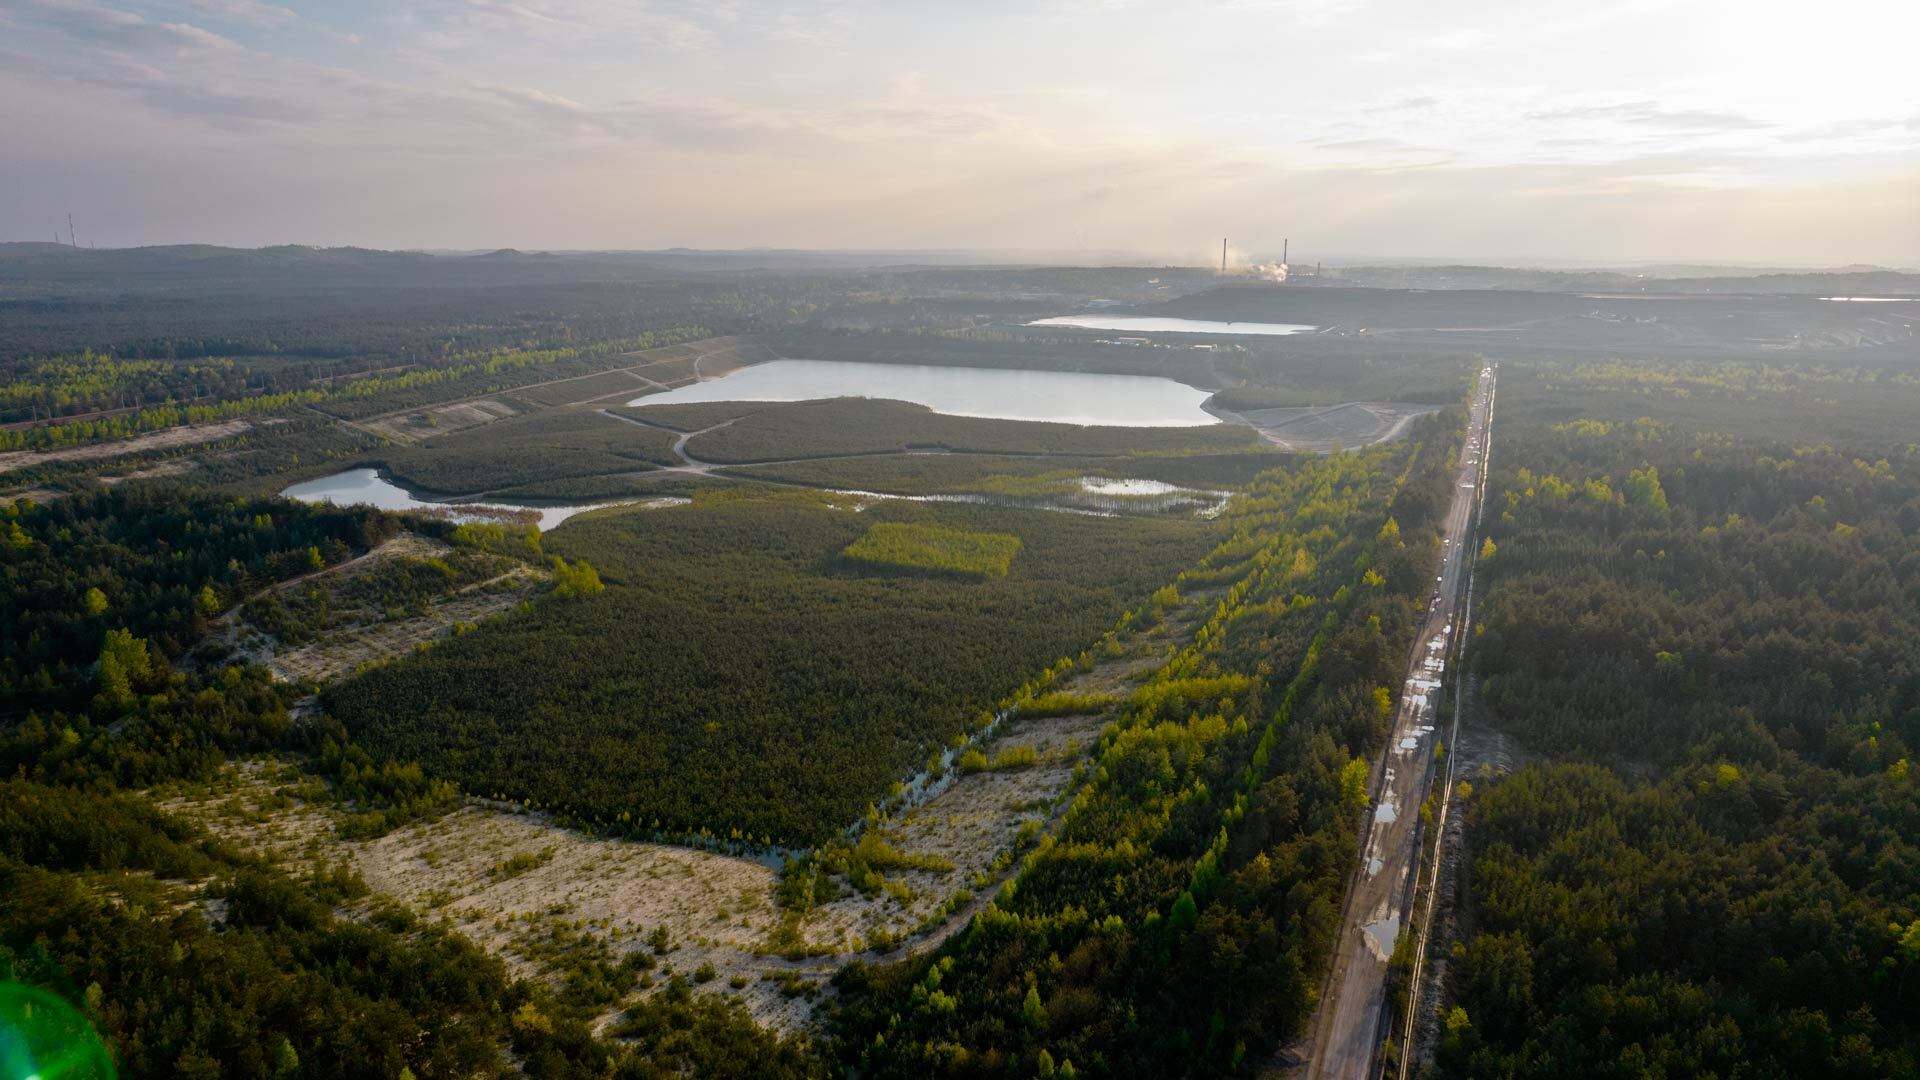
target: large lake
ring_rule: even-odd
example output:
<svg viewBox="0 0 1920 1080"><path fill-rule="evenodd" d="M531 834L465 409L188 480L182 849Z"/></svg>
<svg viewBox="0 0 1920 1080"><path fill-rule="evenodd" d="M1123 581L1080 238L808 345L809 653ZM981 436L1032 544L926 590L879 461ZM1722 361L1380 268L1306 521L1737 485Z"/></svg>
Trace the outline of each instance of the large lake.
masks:
<svg viewBox="0 0 1920 1080"><path fill-rule="evenodd" d="M1161 317L1106 315L1080 315L1045 318L1026 324L1032 326L1057 326L1142 333L1165 332L1278 336L1313 332L1319 328L1315 325L1259 322L1233 322Z"/></svg>
<svg viewBox="0 0 1920 1080"><path fill-rule="evenodd" d="M717 379L633 400L631 406L733 401L794 401L844 397L863 397L914 402L948 415L1083 425L1142 427L1207 426L1221 422L1200 407L1210 394L1167 378L1090 373L784 359L744 368Z"/></svg>

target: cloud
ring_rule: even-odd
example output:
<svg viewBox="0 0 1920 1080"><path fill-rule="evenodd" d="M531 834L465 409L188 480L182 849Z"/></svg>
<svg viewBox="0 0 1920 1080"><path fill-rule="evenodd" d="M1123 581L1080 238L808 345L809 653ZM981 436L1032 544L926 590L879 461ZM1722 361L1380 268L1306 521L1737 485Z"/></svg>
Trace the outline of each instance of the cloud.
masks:
<svg viewBox="0 0 1920 1080"><path fill-rule="evenodd" d="M53 29L74 40L99 47L140 52L196 53L214 51L245 51L236 41L190 24L155 22L135 13L69 0L25 0L23 7L38 25Z"/></svg>
<svg viewBox="0 0 1920 1080"><path fill-rule="evenodd" d="M246 23L257 27L269 27L293 21L299 18L295 12L287 8L255 0L192 0L193 6L203 14L214 18Z"/></svg>
<svg viewBox="0 0 1920 1080"><path fill-rule="evenodd" d="M1440 104L1440 99L1434 95L1422 94L1402 98L1395 101L1361 109L1362 113L1371 114L1404 112L1428 108Z"/></svg>
<svg viewBox="0 0 1920 1080"><path fill-rule="evenodd" d="M246 90L229 84L183 78L132 60L102 60L81 64L54 63L40 57L14 52L0 52L9 69L45 82L57 79L67 84L100 89L132 97L157 110L228 126L236 122L296 122L314 120L319 114L311 105L283 96Z"/></svg>
<svg viewBox="0 0 1920 1080"><path fill-rule="evenodd" d="M659 44L673 51L688 52L706 49L714 40L714 33L701 21L708 19L724 24L737 19L737 11L723 7L711 11L695 5L683 13L645 4L608 4L592 0L430 0L422 6L401 9L426 25L438 27L436 40L448 46L498 47L497 34L530 35L537 39L557 39L579 44L615 35L639 44Z"/></svg>
<svg viewBox="0 0 1920 1080"><path fill-rule="evenodd" d="M1600 121L1672 131L1727 130L1753 130L1769 126L1756 119L1739 113L1699 109L1670 109L1648 101L1572 106L1529 112L1525 119L1543 122Z"/></svg>
<svg viewBox="0 0 1920 1080"><path fill-rule="evenodd" d="M1316 140L1311 145L1328 150L1435 153L1432 148L1423 148L1399 139L1388 137L1362 137L1356 138L1325 140Z"/></svg>

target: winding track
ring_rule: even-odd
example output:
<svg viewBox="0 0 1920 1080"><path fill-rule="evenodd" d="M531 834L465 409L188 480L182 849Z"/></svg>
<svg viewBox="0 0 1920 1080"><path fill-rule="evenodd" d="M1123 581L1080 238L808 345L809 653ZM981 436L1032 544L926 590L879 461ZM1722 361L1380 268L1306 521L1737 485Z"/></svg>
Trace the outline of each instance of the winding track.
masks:
<svg viewBox="0 0 1920 1080"><path fill-rule="evenodd" d="M1372 1078L1390 1021L1387 991L1388 963L1408 915L1421 832L1419 814L1434 775L1435 695L1454 632L1457 609L1472 552L1467 551L1484 482L1484 464L1491 422L1494 370L1486 365L1479 376L1455 480L1454 495L1442 525L1443 553L1434 593L1409 657L1408 674L1388 741L1374 771L1374 809L1365 828L1359 862L1349 886L1341 932L1315 1021L1307 1073L1310 1078Z"/></svg>

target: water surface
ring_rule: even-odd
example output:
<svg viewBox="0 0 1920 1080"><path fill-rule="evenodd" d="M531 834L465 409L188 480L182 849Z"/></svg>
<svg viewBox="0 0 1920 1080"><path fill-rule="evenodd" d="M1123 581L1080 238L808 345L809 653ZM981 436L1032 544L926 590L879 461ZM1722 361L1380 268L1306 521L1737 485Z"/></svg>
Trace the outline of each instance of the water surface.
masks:
<svg viewBox="0 0 1920 1080"><path fill-rule="evenodd" d="M1199 320L1182 318L1104 315L1079 315L1046 318L1030 322L1029 326L1058 326L1143 333L1166 332L1276 336L1315 332L1318 326L1303 324Z"/></svg>
<svg viewBox="0 0 1920 1080"><path fill-rule="evenodd" d="M792 359L782 359L737 370L724 377L632 400L630 406L739 401L797 401L844 397L858 397L909 401L948 415L1083 425L1138 427L1178 427L1211 425L1221 422L1201 408L1209 393L1166 378L1126 375Z"/></svg>
<svg viewBox="0 0 1920 1080"><path fill-rule="evenodd" d="M462 522L486 522L509 521L537 523L542 531L549 530L578 514L595 509L643 502L660 505L676 505L689 500L670 498L556 506L535 506L480 502L439 502L421 499L369 468L359 468L292 485L281 492L282 496L309 504L370 505L384 510L429 512Z"/></svg>

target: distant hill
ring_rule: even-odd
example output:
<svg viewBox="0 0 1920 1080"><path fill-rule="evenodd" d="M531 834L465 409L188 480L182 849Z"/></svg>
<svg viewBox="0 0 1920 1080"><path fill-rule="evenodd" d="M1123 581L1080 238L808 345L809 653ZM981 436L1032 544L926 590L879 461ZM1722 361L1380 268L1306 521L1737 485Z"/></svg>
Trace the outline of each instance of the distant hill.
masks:
<svg viewBox="0 0 1920 1080"><path fill-rule="evenodd" d="M46 297L92 293L207 291L247 292L368 287L472 287L585 283L635 283L703 275L890 270L919 272L925 282L964 280L971 289L982 271L999 275L998 287L1050 291L1064 274L1088 280L1130 268L1068 261L1035 265L1033 253L922 251L693 250L588 252L533 252L509 248L468 252L429 252L287 245L248 249L196 244L95 250L45 242L0 243L0 297ZM1848 268L1838 271L1724 272L1706 276L1665 276L1702 267L1650 267L1642 271L1572 271L1468 265L1403 265L1329 268L1324 277L1298 276L1289 287L1322 287L1655 294L1750 293L1834 295L1920 295L1920 274L1876 268ZM1162 268L1170 285L1190 286L1198 268Z"/></svg>
<svg viewBox="0 0 1920 1080"><path fill-rule="evenodd" d="M250 249L193 244L110 249L79 248L45 242L0 243L0 296L53 295L89 290L126 291L233 289L239 291L337 287L472 286L638 282L713 273L856 271L875 268L970 267L1031 261L984 252L936 251L910 252L862 251L826 252L780 250L700 251L531 252L509 248L467 252L429 252L287 245Z"/></svg>
<svg viewBox="0 0 1920 1080"><path fill-rule="evenodd" d="M360 286L449 286L546 284L567 282L641 280L667 272L642 260L586 256L545 255L506 251L477 255L448 256L347 247L325 248L288 245L246 250L197 244L104 250L80 249L44 243L0 243L0 288L9 292L124 291L230 288L241 291Z"/></svg>
<svg viewBox="0 0 1920 1080"><path fill-rule="evenodd" d="M1467 265L1442 266L1364 266L1327 269L1324 277L1295 278L1295 284L1308 285L1414 289L1461 289L1664 294L1733 293L1847 295L1920 295L1920 274L1875 267L1850 267L1833 270L1788 270L1742 271L1721 267L1669 266L1619 271L1570 271Z"/></svg>

